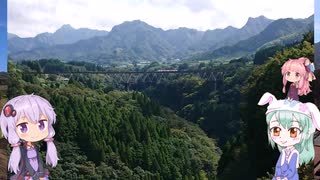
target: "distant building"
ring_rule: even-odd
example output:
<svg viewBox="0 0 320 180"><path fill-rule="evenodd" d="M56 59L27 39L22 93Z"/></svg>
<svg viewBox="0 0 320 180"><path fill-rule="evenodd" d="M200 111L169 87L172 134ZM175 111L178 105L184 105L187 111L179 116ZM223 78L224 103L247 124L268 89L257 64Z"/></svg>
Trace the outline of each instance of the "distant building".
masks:
<svg viewBox="0 0 320 180"><path fill-rule="evenodd" d="M58 75L57 81L59 81L68 82L69 80L70 79L65 77L59 76Z"/></svg>

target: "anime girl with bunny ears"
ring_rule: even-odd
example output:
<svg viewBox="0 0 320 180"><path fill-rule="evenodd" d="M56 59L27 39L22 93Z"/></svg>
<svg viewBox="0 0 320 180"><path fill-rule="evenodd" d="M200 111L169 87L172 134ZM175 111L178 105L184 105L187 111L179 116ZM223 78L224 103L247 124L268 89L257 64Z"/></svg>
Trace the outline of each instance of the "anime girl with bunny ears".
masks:
<svg viewBox="0 0 320 180"><path fill-rule="evenodd" d="M55 133L52 125L56 122L56 115L50 103L45 99L39 96L31 94L32 95L24 95L16 97L10 100L4 105L0 118L2 134L9 142L13 148L10 157L8 165L8 169L16 173L15 175L10 178L13 180L19 179L38 180L48 179L49 173L45 168L44 170L42 159L37 146L33 143L43 140L47 143L46 163L53 167L57 165L58 160L56 147L53 142L53 137Z"/></svg>
<svg viewBox="0 0 320 180"><path fill-rule="evenodd" d="M297 168L301 165L309 162L314 159L313 135L315 131L315 128L320 129L320 113L317 107L311 103L303 103L299 102L297 103L289 102L286 100L278 100L271 94L267 92L261 98L258 105L262 105L269 104L266 114L266 120L268 127L268 136L269 142L274 149L276 145L281 153L276 165L275 174L273 180L299 180Z"/></svg>

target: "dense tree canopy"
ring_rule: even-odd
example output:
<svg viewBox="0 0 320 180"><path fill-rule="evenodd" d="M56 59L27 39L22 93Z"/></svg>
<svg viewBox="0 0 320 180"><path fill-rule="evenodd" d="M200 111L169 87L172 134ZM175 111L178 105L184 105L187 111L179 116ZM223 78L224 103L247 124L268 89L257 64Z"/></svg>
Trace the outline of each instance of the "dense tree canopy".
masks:
<svg viewBox="0 0 320 180"><path fill-rule="evenodd" d="M280 71L282 64L289 58L307 57L313 61L314 46L312 40L312 33L307 33L302 42L283 46L279 46L262 49L253 57L249 56L227 62L192 62L177 64L160 64L156 62L142 67L138 66L123 68L107 68L84 62L71 62L65 63L55 59L34 61L26 61L16 64L9 63L9 90L8 94L10 98L20 94L35 93L48 99L53 105L58 115L58 121L55 126L57 134L56 139L61 160L57 168L51 170L53 179L89 179L186 179L190 180L211 179L235 179L241 177L242 179L271 178L279 154L278 150L273 150L268 143L265 120L265 107L258 107L257 103L264 92L271 92L279 99L286 97L282 92L282 77ZM138 83L130 86L134 91L124 92L125 86L108 76L102 75L92 75L74 74L70 76L58 75L36 75L25 72L94 71L111 70L122 70L155 71L162 69L193 70L209 70L215 72L219 72L220 78L215 82L204 79L196 75L172 75L172 78L152 83ZM299 168L301 178L310 178L310 165ZM304 102L313 102L313 97L312 93L300 99ZM222 156L218 147L222 147Z"/></svg>
<svg viewBox="0 0 320 180"><path fill-rule="evenodd" d="M9 63L10 80L10 98L18 95L34 93L44 97L49 100L55 109L58 120L55 126L56 134L55 138L60 159L59 164L55 169L51 169L52 179L181 179L212 179L216 177L216 172L220 151L214 140L210 139L200 128L178 117L170 110L162 107L140 92L131 92L111 91L107 93L89 88L85 82L72 81L66 82L55 79L51 81L49 76L21 73L27 68L40 67L35 63L30 62L17 65Z"/></svg>

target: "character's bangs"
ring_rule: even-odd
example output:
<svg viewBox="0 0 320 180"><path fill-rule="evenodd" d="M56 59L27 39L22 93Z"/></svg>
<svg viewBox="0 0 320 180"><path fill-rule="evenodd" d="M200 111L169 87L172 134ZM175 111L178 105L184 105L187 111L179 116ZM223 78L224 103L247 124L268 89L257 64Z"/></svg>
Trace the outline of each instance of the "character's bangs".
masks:
<svg viewBox="0 0 320 180"><path fill-rule="evenodd" d="M293 114L289 112L285 111L277 111L275 114L276 118L279 122L284 128L287 128L292 126L293 116Z"/></svg>
<svg viewBox="0 0 320 180"><path fill-rule="evenodd" d="M54 124L56 120L56 115L54 111L54 110L49 103L41 101L44 99L39 99L37 100L38 104L42 104L41 105L41 106L39 105L39 108L41 112L39 113L41 113L47 117L49 121L50 124Z"/></svg>
<svg viewBox="0 0 320 180"><path fill-rule="evenodd" d="M297 112L287 111L277 111L272 115L274 115L280 124L285 128L290 128L292 126L292 122L294 121L298 121L300 127L303 129L307 128L308 129L306 126L308 122L307 119L309 118L305 115Z"/></svg>
<svg viewBox="0 0 320 180"><path fill-rule="evenodd" d="M297 72L302 75L304 76L305 74L305 68L302 64L298 63L296 63L292 62L288 64L288 68L287 71L290 71Z"/></svg>
<svg viewBox="0 0 320 180"><path fill-rule="evenodd" d="M37 123L41 115L43 115L47 117L49 119L50 123L51 124L55 122L55 114L50 104L42 98L43 99L38 98L37 96L31 95L32 96L27 96L22 99L19 100L15 105L17 109L18 115L18 117L27 116L31 122L36 123Z"/></svg>
<svg viewBox="0 0 320 180"><path fill-rule="evenodd" d="M34 100L34 99L28 97L24 97L24 98L17 102L15 106L16 106L17 110L18 111L20 116L17 117L27 116L31 122L36 123L37 123L38 120L40 116L40 112L41 113L37 104Z"/></svg>

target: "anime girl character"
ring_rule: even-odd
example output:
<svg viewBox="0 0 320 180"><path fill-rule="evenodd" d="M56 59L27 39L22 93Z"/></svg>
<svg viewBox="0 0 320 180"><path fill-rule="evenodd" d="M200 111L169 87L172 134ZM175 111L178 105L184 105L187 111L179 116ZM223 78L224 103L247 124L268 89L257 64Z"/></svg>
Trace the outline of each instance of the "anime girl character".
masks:
<svg viewBox="0 0 320 180"><path fill-rule="evenodd" d="M290 102L295 105L291 105L283 100L277 100L271 93L265 93L261 98L258 105L262 105L269 104L266 114L266 120L268 127L267 129L269 142L274 149L276 145L281 153L276 164L275 173L273 180L299 180L297 168L304 163L307 163L314 159L313 135L315 131L315 128L320 129L320 113L317 107L313 103Z"/></svg>
<svg viewBox="0 0 320 180"><path fill-rule="evenodd" d="M287 99L291 101L294 100L299 101L299 96L306 95L310 92L311 92L310 87L309 81L311 81L315 79L315 77L313 73L314 71L314 67L313 63L311 63L309 59L304 57L300 57L302 58L294 59L290 59L283 64L281 71L283 78L283 88L282 90L284 94L286 91L286 85L288 81L292 83L291 84L289 90L287 94Z"/></svg>
<svg viewBox="0 0 320 180"><path fill-rule="evenodd" d="M8 165L8 169L16 174L10 178L13 179L28 179L37 180L48 179L49 174L48 170L44 169L42 159L35 142L43 140L47 143L46 163L54 168L57 164L58 159L56 147L53 142L54 141L53 137L55 133L52 125L56 122L56 115L50 103L45 99L39 96L31 94L32 95L26 95L18 96L8 101L3 107L0 118L2 134L8 141L13 149L11 153Z"/></svg>

